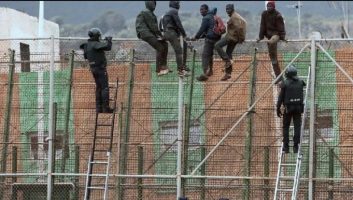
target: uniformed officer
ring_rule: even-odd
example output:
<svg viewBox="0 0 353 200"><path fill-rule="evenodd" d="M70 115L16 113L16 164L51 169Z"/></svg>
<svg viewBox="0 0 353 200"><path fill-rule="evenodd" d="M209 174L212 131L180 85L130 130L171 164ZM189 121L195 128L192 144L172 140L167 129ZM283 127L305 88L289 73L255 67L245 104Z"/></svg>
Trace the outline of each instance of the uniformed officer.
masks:
<svg viewBox="0 0 353 200"><path fill-rule="evenodd" d="M304 81L300 80L297 75L297 69L292 65L286 69L285 73L286 79L281 85L281 90L278 98L277 105L277 116L280 117L282 116L281 107L282 103L284 105L283 122L283 149L282 149L285 153L289 153L289 127L293 117L294 129L294 133L293 142L294 140L293 152L296 153L298 152L298 146L300 142L301 115L303 112L304 107L303 102L303 89L305 85L306 85Z"/></svg>
<svg viewBox="0 0 353 200"><path fill-rule="evenodd" d="M88 35L89 37L88 42L81 45L80 48L84 50L84 55L85 59L88 59L90 68L96 84L96 112L101 113L111 113L114 111L109 106L109 95L108 76L106 68L107 67L107 63L105 55L105 51L110 51L112 46L112 37L106 37L103 42L100 40L102 34L99 28L93 28L89 30Z"/></svg>

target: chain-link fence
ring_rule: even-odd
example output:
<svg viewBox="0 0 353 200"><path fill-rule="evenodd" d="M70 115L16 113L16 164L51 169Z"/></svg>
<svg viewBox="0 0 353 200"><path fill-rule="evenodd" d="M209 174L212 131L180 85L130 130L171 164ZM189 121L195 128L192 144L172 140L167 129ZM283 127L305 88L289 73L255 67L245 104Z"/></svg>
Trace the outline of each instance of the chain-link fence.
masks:
<svg viewBox="0 0 353 200"><path fill-rule="evenodd" d="M223 75L223 62L215 52L213 67L215 73L205 82L199 82L194 78L202 73L201 60L203 40L189 43L187 66L193 70L192 75L179 82L173 49L169 46L168 65L174 72L159 77L155 71L156 52L146 43L138 40L113 40L113 49L107 53L109 83L114 84L118 78L118 110L115 124L108 194L109 199L133 200L138 199L175 199L181 195L193 200L244 199L273 199L282 134L282 120L276 116L275 109L279 87L274 84L274 78L266 44L247 41L236 46L234 53L232 78L227 81L219 81ZM88 159L92 145L95 122L95 85L92 75L79 47L86 40L71 38L0 40L0 94L0 154L0 199L47 199L47 189L52 189L52 199L84 199ZM353 67L352 63L353 49L349 40L317 40L314 44L309 40L280 42L278 48L280 65L282 69L292 62L298 69L299 76L306 82L314 85L307 102L308 115L304 129L302 145L303 158L298 199L350 199L353 190L352 153L353 105L351 100ZM54 152L49 156L49 131L50 67L54 68L54 95L52 100L56 103ZM183 113L183 140L178 140L178 113L180 109ZM90 199L103 199L103 193L93 192ZM308 78L309 69L314 64L315 74ZM295 161L296 154L287 154L286 159ZM285 175L293 174L295 168L287 168ZM183 89L183 97L179 98L178 93L180 85ZM53 176L54 184L48 186L48 179ZM177 105L180 99L184 100L181 108ZM54 167L53 173L49 172L50 166ZM281 199L290 198L282 194ZM313 47L316 53L313 57Z"/></svg>

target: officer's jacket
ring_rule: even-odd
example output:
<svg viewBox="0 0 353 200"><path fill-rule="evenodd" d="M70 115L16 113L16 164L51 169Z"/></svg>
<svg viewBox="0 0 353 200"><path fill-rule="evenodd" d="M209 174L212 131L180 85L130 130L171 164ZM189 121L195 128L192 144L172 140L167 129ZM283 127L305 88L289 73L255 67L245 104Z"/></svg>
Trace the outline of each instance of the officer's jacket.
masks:
<svg viewBox="0 0 353 200"><path fill-rule="evenodd" d="M290 79L286 79L282 85L281 86L281 90L278 99L277 103L277 107L280 107L282 104L287 105L302 105L303 103L303 89L305 85L306 85L304 81L297 79L296 80Z"/></svg>
<svg viewBox="0 0 353 200"><path fill-rule="evenodd" d="M178 9L173 8L169 8L171 9L166 13L162 19L163 27L165 32L169 30L174 30L179 36L180 34L184 37L186 37L186 33L184 29L178 14Z"/></svg>
<svg viewBox="0 0 353 200"><path fill-rule="evenodd" d="M285 39L285 34L286 36L284 21L282 15L276 10L272 11L274 12L269 12L266 10L262 12L261 18L261 22L260 26L259 39L264 39L262 38L267 37L269 40L273 35L277 35L279 36L281 40Z"/></svg>
<svg viewBox="0 0 353 200"><path fill-rule="evenodd" d="M82 46L84 50L84 55L87 60L88 58L89 63L91 67L103 68L106 67L107 62L106 59L104 50L105 51L110 51L112 46L112 41L109 40L99 41L89 39L87 43L83 44Z"/></svg>

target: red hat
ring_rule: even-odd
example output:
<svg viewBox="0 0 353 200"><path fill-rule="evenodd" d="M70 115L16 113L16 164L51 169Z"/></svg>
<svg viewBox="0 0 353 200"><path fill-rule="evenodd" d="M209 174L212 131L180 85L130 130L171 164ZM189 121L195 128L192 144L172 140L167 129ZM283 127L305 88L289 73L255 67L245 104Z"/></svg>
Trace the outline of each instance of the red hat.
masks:
<svg viewBox="0 0 353 200"><path fill-rule="evenodd" d="M275 1L268 1L267 4L267 6L270 5L274 8L275 8Z"/></svg>

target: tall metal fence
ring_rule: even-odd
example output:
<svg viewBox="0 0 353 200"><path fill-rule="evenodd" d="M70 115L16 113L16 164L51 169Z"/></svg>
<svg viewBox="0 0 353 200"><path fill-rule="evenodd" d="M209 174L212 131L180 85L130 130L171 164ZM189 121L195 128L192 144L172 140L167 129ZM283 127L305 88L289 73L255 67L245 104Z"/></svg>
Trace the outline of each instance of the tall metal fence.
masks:
<svg viewBox="0 0 353 200"><path fill-rule="evenodd" d="M223 63L215 51L213 67L215 73L205 82L198 82L195 77L202 73L201 58L203 41L189 42L187 65L194 72L180 83L177 73L174 51L169 46L168 65L174 72L159 77L155 71L156 53L146 42L130 39L114 39L112 51L107 52L109 83L114 84L118 78L118 112L114 130L113 151L109 182L109 199L130 200L153 199L157 200L176 199L183 196L191 200L246 199L273 199L278 162L282 138L282 119L276 116L275 107L280 86L274 84L275 80L265 42L246 41L236 46L233 56L233 67L232 78L227 81L219 81L223 75ZM81 38L48 38L30 39L0 39L0 199L70 199L74 200L83 199L88 159L93 139L95 116L95 85L92 75L79 47L87 39ZM312 38L305 40L282 42L278 44L279 59L282 70L291 63L297 67L300 78L311 85L307 105L308 112L302 144L303 159L298 199L350 199L353 193L352 163L353 139L353 107L351 94L353 90L352 40ZM182 131L178 131L178 111L182 111ZM93 193L91 199L102 199L103 194ZM295 161L295 154L289 153L285 159ZM294 168L283 172L289 174L294 172ZM49 109L52 102L56 105ZM284 200L290 197L280 196Z"/></svg>

